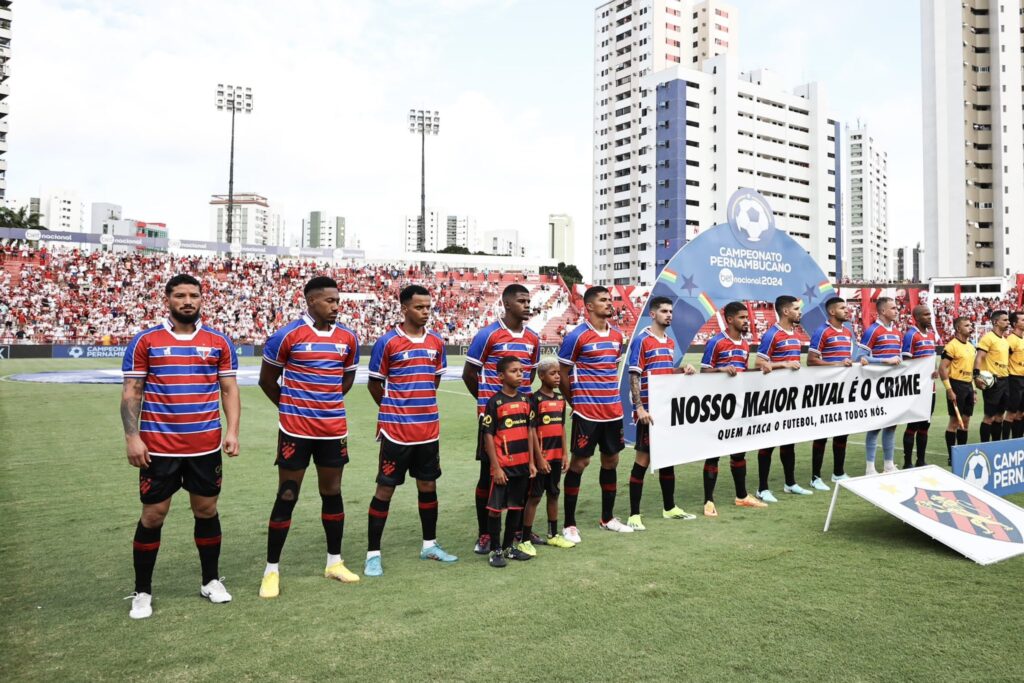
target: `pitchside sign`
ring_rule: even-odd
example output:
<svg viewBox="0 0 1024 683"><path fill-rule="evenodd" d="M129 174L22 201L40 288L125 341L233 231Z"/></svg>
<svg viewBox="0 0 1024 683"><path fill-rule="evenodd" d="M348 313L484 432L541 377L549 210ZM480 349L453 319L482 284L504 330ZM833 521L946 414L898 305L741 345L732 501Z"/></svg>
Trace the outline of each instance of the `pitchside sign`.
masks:
<svg viewBox="0 0 1024 683"><path fill-rule="evenodd" d="M743 188L732 194L727 207L728 222L710 228L685 244L662 269L650 296L665 296L674 302L673 321L667 335L675 341L677 365L702 326L730 301L773 301L785 293L800 298L803 304L803 328L812 331L827 320L822 304L836 293L827 276L803 247L785 232L776 228L774 216L765 198L754 190ZM628 373L623 373L620 383L620 398L626 409L625 437L628 443L634 443L635 429L629 408L631 404ZM645 304L634 331L640 331L651 323L649 304Z"/></svg>
<svg viewBox="0 0 1024 683"><path fill-rule="evenodd" d="M651 376L651 466L656 469L741 452L872 430L898 424L929 420L931 411L934 359L916 359L897 366L881 365L825 366L803 367L799 370L776 370L766 375L759 372L740 373L732 377L723 373L658 375Z"/></svg>
<svg viewBox="0 0 1024 683"><path fill-rule="evenodd" d="M952 471L970 483L1000 496L1024 492L1024 439L1009 440L956 446L953 449L953 460Z"/></svg>
<svg viewBox="0 0 1024 683"><path fill-rule="evenodd" d="M1006 500L975 486L938 466L932 465L884 474L854 478L837 482L824 530L828 531L840 489L847 489L979 564L987 565L1024 553L1024 510Z"/></svg>

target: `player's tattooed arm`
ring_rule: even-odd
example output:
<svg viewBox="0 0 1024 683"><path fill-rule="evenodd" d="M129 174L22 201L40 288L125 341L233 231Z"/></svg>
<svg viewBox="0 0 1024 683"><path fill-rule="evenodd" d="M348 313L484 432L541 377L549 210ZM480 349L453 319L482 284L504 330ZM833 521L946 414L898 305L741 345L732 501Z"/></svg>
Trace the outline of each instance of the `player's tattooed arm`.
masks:
<svg viewBox="0 0 1024 683"><path fill-rule="evenodd" d="M641 399L640 376L634 373L630 373L630 384L631 398L634 406L641 406Z"/></svg>
<svg viewBox="0 0 1024 683"><path fill-rule="evenodd" d="M129 377L124 379L120 407L120 411L124 432L126 437L139 435L139 420L145 379Z"/></svg>

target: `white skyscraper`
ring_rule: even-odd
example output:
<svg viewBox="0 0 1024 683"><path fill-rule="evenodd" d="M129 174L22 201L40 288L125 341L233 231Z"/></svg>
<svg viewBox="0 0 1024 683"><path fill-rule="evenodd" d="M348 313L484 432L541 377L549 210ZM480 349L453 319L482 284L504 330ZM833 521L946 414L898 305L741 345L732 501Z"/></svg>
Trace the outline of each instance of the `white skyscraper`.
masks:
<svg viewBox="0 0 1024 683"><path fill-rule="evenodd" d="M8 97L10 93L10 87L8 80L10 73L12 13L10 0L0 0L0 203L5 198L6 190L6 160L3 155L7 152L7 141L8 125L7 118L9 111Z"/></svg>
<svg viewBox="0 0 1024 683"><path fill-rule="evenodd" d="M756 189L768 199L780 226L801 243L831 276L842 270L835 251L841 222L839 124L829 116L822 88L815 82L787 90L778 76L767 70L740 72L737 59L738 12L732 6L712 0L624 0L602 3L596 10L594 145L594 281L605 284L652 284L667 259L700 231L723 221L728 197L741 186Z"/></svg>
<svg viewBox="0 0 1024 683"><path fill-rule="evenodd" d="M924 277L947 276L1006 276L1019 271L1024 260L1024 119L1022 89L1022 43L1024 36L1024 12L1019 1L979 0L921 0L922 39L924 186Z"/></svg>
<svg viewBox="0 0 1024 683"><path fill-rule="evenodd" d="M574 222L571 216L564 214L550 214L548 220L549 235L550 241L548 255L554 260L570 264L574 262L575 239L574 234Z"/></svg>
<svg viewBox="0 0 1024 683"><path fill-rule="evenodd" d="M447 216L443 210L435 209L427 209L423 248L423 252L435 252L445 248L448 244L448 229ZM405 217L405 252L417 252L419 215Z"/></svg>
<svg viewBox="0 0 1024 683"><path fill-rule="evenodd" d="M266 197L253 193L235 193L233 197L232 242L247 245L278 246L281 240L280 223ZM218 242L226 242L228 195L212 195L210 202L210 226L211 240Z"/></svg>
<svg viewBox="0 0 1024 683"><path fill-rule="evenodd" d="M847 215L845 234L850 261L846 275L855 281L864 282L888 281L892 277L888 219L887 186L887 154L878 147L865 125L853 129L847 128L847 142L849 165L847 188L845 204Z"/></svg>
<svg viewBox="0 0 1024 683"><path fill-rule="evenodd" d="M303 219L302 228L303 239L302 246L313 248L341 248L346 246L346 226L345 217L330 215L325 211L311 211L308 217Z"/></svg>
<svg viewBox="0 0 1024 683"><path fill-rule="evenodd" d="M41 192L40 197L31 199L29 203L29 213L37 211L40 215L39 224L50 230L80 232L84 231L84 204L76 190L62 189L48 189Z"/></svg>
<svg viewBox="0 0 1024 683"><path fill-rule="evenodd" d="M472 252L480 250L476 219L471 216L465 216L449 215L447 218L447 246L457 246L465 248Z"/></svg>

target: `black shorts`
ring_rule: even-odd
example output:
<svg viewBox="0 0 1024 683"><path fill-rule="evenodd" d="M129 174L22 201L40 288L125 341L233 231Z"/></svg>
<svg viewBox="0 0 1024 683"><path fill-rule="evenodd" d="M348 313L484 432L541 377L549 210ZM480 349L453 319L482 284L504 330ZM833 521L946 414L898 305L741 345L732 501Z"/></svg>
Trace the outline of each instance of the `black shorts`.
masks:
<svg viewBox="0 0 1024 683"><path fill-rule="evenodd" d="M275 465L284 469L294 471L307 469L311 459L317 467L341 468L350 461L347 450L347 438L333 439L317 439L298 437L287 434L279 430L278 446Z"/></svg>
<svg viewBox="0 0 1024 683"><path fill-rule="evenodd" d="M1011 375L1008 379L1009 383L1009 388L1008 405L1007 410L1011 412L1024 412L1024 376Z"/></svg>
<svg viewBox="0 0 1024 683"><path fill-rule="evenodd" d="M222 481L222 453L218 451L200 456L182 457L151 456L150 466L139 470L139 483L140 501L144 504L158 504L168 499L182 487L191 494L207 497L215 497L220 494Z"/></svg>
<svg viewBox="0 0 1024 683"><path fill-rule="evenodd" d="M529 475L508 475L506 484L498 485L492 480L486 508L491 512L500 512L507 509L516 510L521 510L525 507L526 495L529 482Z"/></svg>
<svg viewBox="0 0 1024 683"><path fill-rule="evenodd" d="M379 466L376 482L381 485L395 487L404 483L407 471L414 479L424 481L434 481L441 476L439 457L439 441L434 441L426 443L409 445L396 443L381 435L380 445Z"/></svg>
<svg viewBox="0 0 1024 683"><path fill-rule="evenodd" d="M562 471L563 461L560 459L557 460L547 461L551 468L550 473L545 474L538 471L537 475L531 480L529 495L532 498L539 498L546 492L552 496L557 496L561 493L559 487Z"/></svg>
<svg viewBox="0 0 1024 683"><path fill-rule="evenodd" d="M962 417L968 417L972 416L976 401L976 396L973 385L969 382L957 380L950 380L950 386L954 393L956 400L956 406L959 410ZM955 419L956 414L953 402L947 398L947 410L950 417Z"/></svg>
<svg viewBox="0 0 1024 683"><path fill-rule="evenodd" d="M624 447L623 420L619 419L605 422L592 421L575 414L572 416L571 451L573 456L589 458L593 456L596 448L603 455L613 455L622 451Z"/></svg>
<svg viewBox="0 0 1024 683"><path fill-rule="evenodd" d="M984 417L1001 416L1008 408L1009 390L1009 383L1007 378L997 378L992 386L987 389L983 390L984 406Z"/></svg>
<svg viewBox="0 0 1024 683"><path fill-rule="evenodd" d="M650 426L645 424L638 423L636 426L635 442L634 449L637 451L649 454L650 452Z"/></svg>

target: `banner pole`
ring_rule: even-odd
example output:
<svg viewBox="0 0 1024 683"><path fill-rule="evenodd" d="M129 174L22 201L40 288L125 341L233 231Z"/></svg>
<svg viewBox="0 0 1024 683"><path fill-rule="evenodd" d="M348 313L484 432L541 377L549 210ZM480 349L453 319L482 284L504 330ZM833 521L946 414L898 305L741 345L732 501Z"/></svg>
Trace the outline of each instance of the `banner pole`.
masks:
<svg viewBox="0 0 1024 683"><path fill-rule="evenodd" d="M828 511L823 530L823 533L829 530L831 520L836 504L840 488L841 481L836 483L832 498Z"/></svg>

